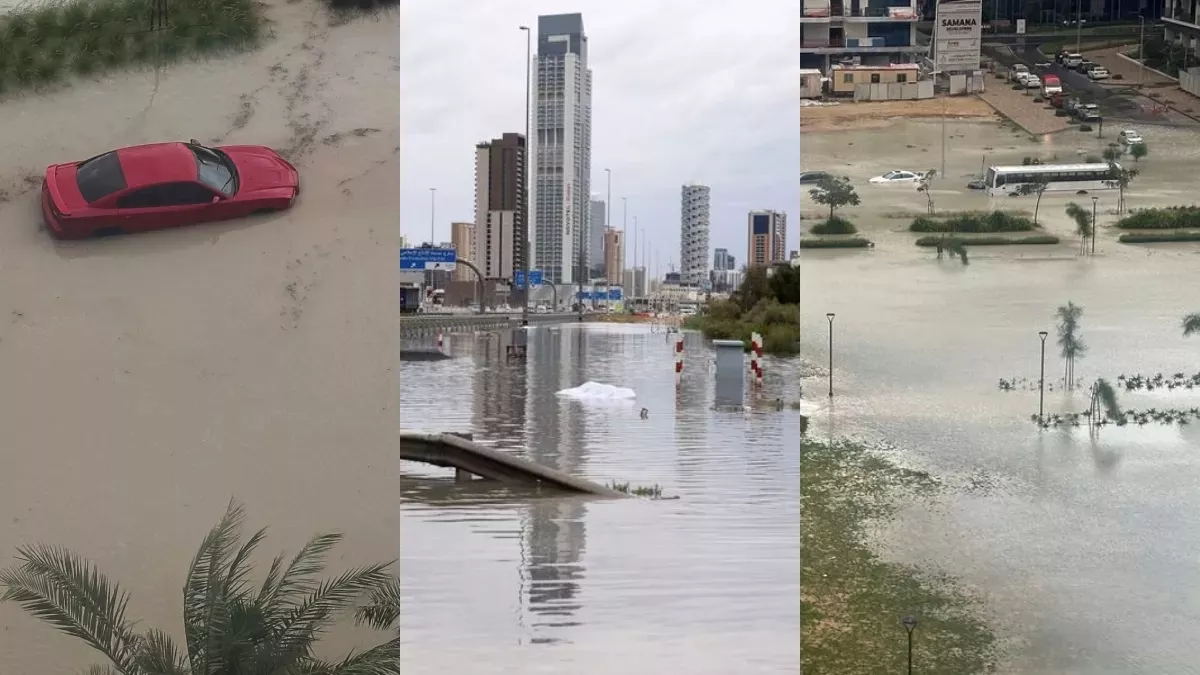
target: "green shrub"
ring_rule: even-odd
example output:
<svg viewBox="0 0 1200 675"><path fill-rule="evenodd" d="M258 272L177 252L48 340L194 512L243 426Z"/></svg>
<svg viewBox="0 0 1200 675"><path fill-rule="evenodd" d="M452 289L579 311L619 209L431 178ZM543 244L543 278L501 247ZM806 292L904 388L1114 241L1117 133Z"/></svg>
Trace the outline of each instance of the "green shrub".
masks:
<svg viewBox="0 0 1200 675"><path fill-rule="evenodd" d="M1121 229L1138 230L1193 228L1200 228L1200 207L1194 206L1177 206L1177 207L1143 209L1135 212L1117 221L1116 226Z"/></svg>
<svg viewBox="0 0 1200 675"><path fill-rule="evenodd" d="M921 237L916 240L916 245L922 247L935 247L948 241L956 241L965 246L1012 245L1043 245L1058 244L1060 241L1059 237L1051 235L1030 235L1017 237L986 236L978 237L964 237L960 238L954 237L931 236Z"/></svg>
<svg viewBox="0 0 1200 675"><path fill-rule="evenodd" d="M909 230L913 232L921 232L942 233L946 232L969 233L1017 232L1034 230L1036 226L1031 219L1001 211L994 211L986 214L960 214L946 218L926 217L917 217L911 224Z"/></svg>
<svg viewBox="0 0 1200 675"><path fill-rule="evenodd" d="M762 332L763 342L763 350L768 353L782 355L791 355L799 352L800 332L798 322L793 325L777 324L769 326Z"/></svg>
<svg viewBox="0 0 1200 675"><path fill-rule="evenodd" d="M802 238L799 243L799 248L804 249L841 248L865 248L870 246L871 242L865 238L861 237L848 237L850 238L827 239Z"/></svg>
<svg viewBox="0 0 1200 675"><path fill-rule="evenodd" d="M1156 243L1179 242L1187 242L1200 241L1200 232L1186 232L1177 231L1173 232L1151 232L1125 233L1119 236L1118 241L1121 243Z"/></svg>
<svg viewBox="0 0 1200 675"><path fill-rule="evenodd" d="M855 234L858 229L848 220L838 216L834 216L810 228L810 232L819 235L836 235Z"/></svg>

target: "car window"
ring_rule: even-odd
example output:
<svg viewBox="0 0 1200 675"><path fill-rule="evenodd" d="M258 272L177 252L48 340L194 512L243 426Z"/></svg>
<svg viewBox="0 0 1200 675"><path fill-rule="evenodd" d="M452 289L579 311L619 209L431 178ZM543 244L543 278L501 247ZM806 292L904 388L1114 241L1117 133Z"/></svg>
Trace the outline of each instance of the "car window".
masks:
<svg viewBox="0 0 1200 675"><path fill-rule="evenodd" d="M126 209L145 208L152 208L166 205L167 194L164 186L152 186L143 188L122 196L117 203L118 208Z"/></svg>
<svg viewBox="0 0 1200 675"><path fill-rule="evenodd" d="M198 172L197 179L214 190L230 196L236 184L233 173L222 155L208 148L202 146L188 145L189 149L193 152L196 159Z"/></svg>
<svg viewBox="0 0 1200 675"><path fill-rule="evenodd" d="M167 184L166 190L168 205L193 205L210 203L215 195L210 189L200 184L189 182Z"/></svg>
<svg viewBox="0 0 1200 675"><path fill-rule="evenodd" d="M76 166L76 179L79 191L85 200L90 204L126 188L126 181L118 155L113 151L88 160Z"/></svg>
<svg viewBox="0 0 1200 675"><path fill-rule="evenodd" d="M884 180L885 179L891 179L896 177L897 176L897 172L893 171L889 171L883 175Z"/></svg>
<svg viewBox="0 0 1200 675"><path fill-rule="evenodd" d="M215 194L211 191L198 183L180 182L152 186L144 188L123 196L118 201L118 208L132 209L141 208L153 208L192 205L210 203Z"/></svg>

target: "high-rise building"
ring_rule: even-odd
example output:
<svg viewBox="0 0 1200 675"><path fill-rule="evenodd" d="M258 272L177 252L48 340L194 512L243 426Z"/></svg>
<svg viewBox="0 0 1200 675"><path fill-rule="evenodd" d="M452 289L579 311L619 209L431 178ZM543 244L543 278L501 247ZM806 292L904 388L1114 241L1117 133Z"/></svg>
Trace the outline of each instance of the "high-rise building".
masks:
<svg viewBox="0 0 1200 675"><path fill-rule="evenodd" d="M749 212L747 221L748 235L747 266L760 266L786 262L786 213L772 210L757 210Z"/></svg>
<svg viewBox="0 0 1200 675"><path fill-rule="evenodd" d="M479 269L484 278L512 281L514 269L521 269L523 258L521 233L524 229L525 197L525 137L518 133L505 133L499 138L476 145L475 180L475 211L474 254L469 258Z"/></svg>
<svg viewBox="0 0 1200 675"><path fill-rule="evenodd" d="M605 277L608 284L613 285L622 285L622 271L623 267L621 259L622 238L622 232L614 228L608 228L605 233L604 243Z"/></svg>
<svg viewBox="0 0 1200 675"><path fill-rule="evenodd" d="M923 4L918 0L890 0L884 3L873 0L801 0L801 31L800 50L801 68L816 68L828 73L830 65L847 62L865 65L885 65L893 63L913 63L928 50L928 45L921 44L918 39L917 25L921 18L918 8Z"/></svg>
<svg viewBox="0 0 1200 675"><path fill-rule="evenodd" d="M606 276L606 251L605 247L606 223L606 203L601 199L593 198L590 203L590 214L588 248L588 267L592 278Z"/></svg>
<svg viewBox="0 0 1200 675"><path fill-rule="evenodd" d="M735 269L735 258L729 254L728 249L724 248L715 248L714 253L713 270L718 271Z"/></svg>
<svg viewBox="0 0 1200 675"><path fill-rule="evenodd" d="M710 190L708 186L692 183L681 187L681 281L686 284L704 285L709 281L709 266L708 262L710 222Z"/></svg>
<svg viewBox="0 0 1200 675"><path fill-rule="evenodd" d="M451 224L452 245L456 252L457 257L474 262L475 250L474 235L476 227L474 223L464 222L455 222ZM475 281L474 273L466 265L457 265L452 275L452 280L456 282L463 281Z"/></svg>
<svg viewBox="0 0 1200 675"><path fill-rule="evenodd" d="M588 66L586 38L581 13L539 16L533 90L535 105L533 116L531 205L533 225L531 233L534 267L543 271L547 279L556 284L573 284L579 282L580 266L587 264L590 209L592 73Z"/></svg>

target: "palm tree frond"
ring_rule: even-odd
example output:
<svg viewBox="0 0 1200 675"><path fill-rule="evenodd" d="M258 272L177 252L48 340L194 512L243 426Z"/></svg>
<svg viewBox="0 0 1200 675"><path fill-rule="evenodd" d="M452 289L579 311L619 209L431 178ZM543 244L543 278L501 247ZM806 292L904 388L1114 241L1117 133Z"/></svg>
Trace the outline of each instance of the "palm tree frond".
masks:
<svg viewBox="0 0 1200 675"><path fill-rule="evenodd" d="M159 630L152 630L142 636L135 660L135 664L139 672L149 675L188 675L189 671L184 655L180 652L171 637Z"/></svg>
<svg viewBox="0 0 1200 675"><path fill-rule="evenodd" d="M356 610L355 619L359 625L367 625L379 630L385 630L395 626L399 619L401 598L402 591L399 578L393 575L386 584L372 591L367 603Z"/></svg>
<svg viewBox="0 0 1200 675"><path fill-rule="evenodd" d="M110 665L93 664L81 673L81 675L122 675Z"/></svg>
<svg viewBox="0 0 1200 675"><path fill-rule="evenodd" d="M125 617L129 596L88 561L63 548L39 545L18 548L18 558L24 563L17 568L0 571L0 587L4 588L0 601L15 601L35 617L72 636L79 638L108 658L120 673L130 672L136 639Z"/></svg>
<svg viewBox="0 0 1200 675"><path fill-rule="evenodd" d="M1193 313L1185 316L1182 321L1182 329L1184 338L1196 334L1200 334L1200 313Z"/></svg>
<svg viewBox="0 0 1200 675"><path fill-rule="evenodd" d="M274 585L268 588L265 583L259 598L259 603L269 615L277 615L286 603L294 607L304 596L312 593L320 584L313 579L325 570L327 554L341 541L343 534L334 532L315 536L299 551Z"/></svg>
<svg viewBox="0 0 1200 675"><path fill-rule="evenodd" d="M225 593L227 597L236 598L244 598L246 594L246 578L250 570L248 566L249 560L255 549L265 538L267 528L262 528L253 534L238 551L229 565L225 581Z"/></svg>
<svg viewBox="0 0 1200 675"><path fill-rule="evenodd" d="M373 648L356 654L352 654L340 663L330 666L329 675L400 675L400 639L397 637Z"/></svg>
<svg viewBox="0 0 1200 675"><path fill-rule="evenodd" d="M334 614L348 608L364 597L368 597L384 588L395 579L395 574L388 569L393 565L389 562L350 570L335 578L322 583L301 602L293 608L282 624L282 635L280 645L285 652L307 652L333 618Z"/></svg>
<svg viewBox="0 0 1200 675"><path fill-rule="evenodd" d="M229 608L225 594L229 565L237 547L245 510L235 500L231 500L223 517L204 539L192 562L184 588L184 618L185 638L193 672L203 675L221 670L222 665L219 641L229 623Z"/></svg>

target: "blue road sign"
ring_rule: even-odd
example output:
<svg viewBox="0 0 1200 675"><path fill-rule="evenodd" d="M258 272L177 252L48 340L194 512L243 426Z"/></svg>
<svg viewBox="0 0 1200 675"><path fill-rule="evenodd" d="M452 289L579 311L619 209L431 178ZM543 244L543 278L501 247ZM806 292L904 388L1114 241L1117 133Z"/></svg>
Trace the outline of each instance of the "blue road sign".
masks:
<svg viewBox="0 0 1200 675"><path fill-rule="evenodd" d="M608 291L608 300L615 301L620 301L622 298L622 288L610 288Z"/></svg>
<svg viewBox="0 0 1200 675"><path fill-rule="evenodd" d="M582 301L587 300L598 299L595 293L588 291L581 291L576 294L578 299Z"/></svg>
<svg viewBox="0 0 1200 675"><path fill-rule="evenodd" d="M532 287L536 288L543 285L543 272L540 270L530 270L530 279ZM513 287L518 288L524 288L525 282L525 274L523 270L517 270L514 273Z"/></svg>
<svg viewBox="0 0 1200 675"><path fill-rule="evenodd" d="M405 248L400 250L400 268L407 270L438 270L453 271L456 266L455 262L457 258L455 249L431 248Z"/></svg>

